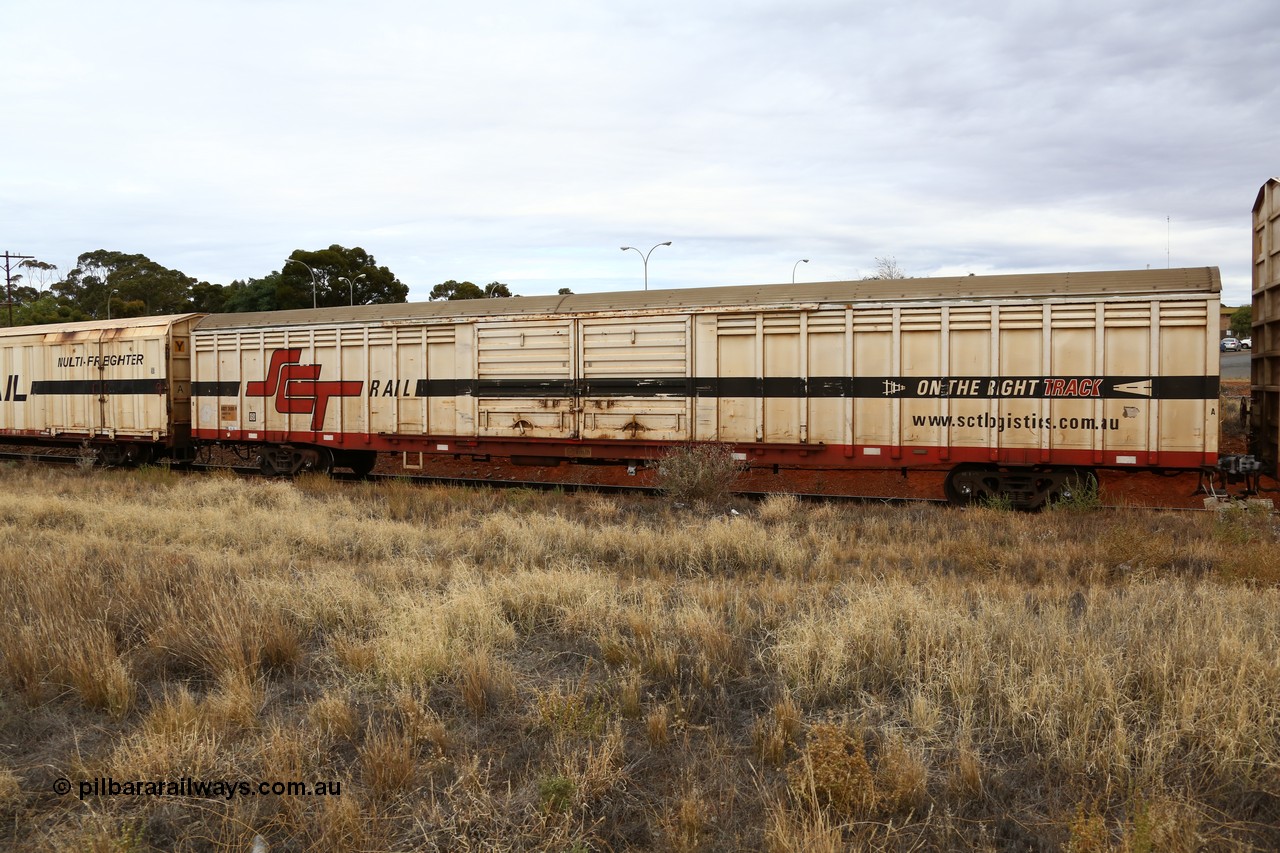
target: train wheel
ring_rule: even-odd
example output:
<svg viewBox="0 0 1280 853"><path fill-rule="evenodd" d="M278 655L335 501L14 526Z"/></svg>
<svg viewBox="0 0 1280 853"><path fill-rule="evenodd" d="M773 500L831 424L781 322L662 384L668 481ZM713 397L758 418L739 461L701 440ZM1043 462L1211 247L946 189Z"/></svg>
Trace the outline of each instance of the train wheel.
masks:
<svg viewBox="0 0 1280 853"><path fill-rule="evenodd" d="M145 466L153 464L156 460L156 453L154 447L146 445L137 445L136 452L131 455L130 463L135 466Z"/></svg>
<svg viewBox="0 0 1280 853"><path fill-rule="evenodd" d="M102 445L99 450L98 462L105 467L136 467L154 462L154 449L148 445L111 443Z"/></svg>
<svg viewBox="0 0 1280 853"><path fill-rule="evenodd" d="M944 484L944 491L949 502L958 506L970 505L994 498L1001 492L1001 476L999 470L975 463L968 463L957 466L949 473Z"/></svg>
<svg viewBox="0 0 1280 853"><path fill-rule="evenodd" d="M329 474L334 466L334 455L328 448L320 447L310 451L305 451L301 454L304 461L300 464L302 469L318 473Z"/></svg>

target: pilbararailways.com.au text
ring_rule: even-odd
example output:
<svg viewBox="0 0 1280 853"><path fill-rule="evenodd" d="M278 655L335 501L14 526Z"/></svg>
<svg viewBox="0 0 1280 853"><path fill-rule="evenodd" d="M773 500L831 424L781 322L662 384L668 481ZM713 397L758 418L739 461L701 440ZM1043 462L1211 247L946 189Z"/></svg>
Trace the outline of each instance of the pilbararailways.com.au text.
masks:
<svg viewBox="0 0 1280 853"><path fill-rule="evenodd" d="M339 779L312 782L294 781L251 781L230 779L200 780L184 777L180 779L118 780L111 777L78 780L74 785L66 778L57 779L52 787L57 794L68 794L75 789L79 798L123 796L217 798L230 800L236 797L269 796L342 796L342 783Z"/></svg>

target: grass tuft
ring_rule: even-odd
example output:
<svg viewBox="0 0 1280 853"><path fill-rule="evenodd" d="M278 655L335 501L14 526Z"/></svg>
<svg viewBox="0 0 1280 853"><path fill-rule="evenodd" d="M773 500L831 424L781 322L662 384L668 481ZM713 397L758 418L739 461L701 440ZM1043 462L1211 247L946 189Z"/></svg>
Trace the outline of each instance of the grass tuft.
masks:
<svg viewBox="0 0 1280 853"><path fill-rule="evenodd" d="M732 446L721 444L689 444L669 450L658 462L655 482L662 491L673 500L689 505L700 504L718 505L724 503L732 493L742 467L741 463L733 457Z"/></svg>

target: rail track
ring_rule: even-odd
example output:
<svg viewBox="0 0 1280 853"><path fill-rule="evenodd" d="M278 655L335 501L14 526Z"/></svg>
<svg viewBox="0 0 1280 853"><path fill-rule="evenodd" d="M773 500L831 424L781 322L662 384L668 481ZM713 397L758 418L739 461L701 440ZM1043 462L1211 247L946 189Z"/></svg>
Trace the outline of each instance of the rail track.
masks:
<svg viewBox="0 0 1280 853"><path fill-rule="evenodd" d="M328 476L340 482L406 482L418 484L576 492L581 491L621 495L652 495L661 491L651 471L628 469L623 474L617 466L585 466L575 471L576 479L566 479L563 467L513 465L496 460L481 462L438 460L429 471L398 469L395 463L385 458L374 472L361 476L344 471L331 471ZM773 494L786 493L806 501L840 501L895 504L914 503L947 504L939 489L945 472L913 471L906 475L899 471L789 472L786 484L765 469L744 472L734 493L747 500L762 500ZM1228 496L1220 487L1206 492L1204 479L1193 473L1163 475L1145 471L1100 471L1100 509L1138 508L1205 512L1207 497L1241 498L1238 488ZM86 469L102 468L92 456L73 448L63 452L0 445L0 460L59 466L76 465ZM262 477L259 467L231 459L169 466L176 472L194 473L224 470L245 477ZM1256 496L1270 499L1280 495L1280 482L1269 477ZM634 483L617 482L621 477L636 478Z"/></svg>

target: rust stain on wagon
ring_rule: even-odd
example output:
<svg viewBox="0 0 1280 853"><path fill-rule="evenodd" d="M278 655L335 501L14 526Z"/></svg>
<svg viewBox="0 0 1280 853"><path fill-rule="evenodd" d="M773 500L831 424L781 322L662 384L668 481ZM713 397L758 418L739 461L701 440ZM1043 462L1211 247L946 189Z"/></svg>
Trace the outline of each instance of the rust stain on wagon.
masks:
<svg viewBox="0 0 1280 853"><path fill-rule="evenodd" d="M73 343L92 340L97 341L99 333L99 330L77 330L73 331L67 331L45 334L43 337L44 342L56 344L61 343Z"/></svg>

